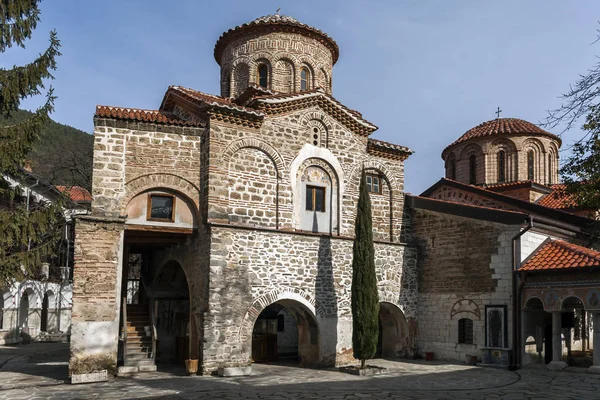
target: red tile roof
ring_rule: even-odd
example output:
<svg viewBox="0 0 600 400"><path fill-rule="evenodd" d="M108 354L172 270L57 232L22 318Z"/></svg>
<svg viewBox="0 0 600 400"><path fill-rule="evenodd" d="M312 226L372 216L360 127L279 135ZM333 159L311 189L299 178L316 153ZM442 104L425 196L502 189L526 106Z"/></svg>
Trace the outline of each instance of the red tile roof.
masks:
<svg viewBox="0 0 600 400"><path fill-rule="evenodd" d="M452 204L471 208L488 210L517 215L520 215L527 218L527 214L523 212L492 207L482 206L466 203L457 202L448 200L435 198L422 196L418 196L407 194L415 198L425 199L432 202Z"/></svg>
<svg viewBox="0 0 600 400"><path fill-rule="evenodd" d="M525 260L520 269L526 271L550 270L595 267L600 266L600 252L581 246L573 244L560 240L555 240L549 239L538 247L536 251Z"/></svg>
<svg viewBox="0 0 600 400"><path fill-rule="evenodd" d="M280 31L294 33L299 33L317 40L327 47L331 51L334 65L339 57L339 48L336 42L328 35L320 30L300 22L294 18L286 15L274 14L276 15L268 15L260 17L250 22L242 24L223 33L217 41L214 50L214 56L216 61L220 64L221 55L227 44L245 34L258 31L269 33L276 31Z"/></svg>
<svg viewBox="0 0 600 400"><path fill-rule="evenodd" d="M157 123L186 126L202 126L201 124L189 121L182 120L171 114L156 110L150 110L98 105L96 109L95 117L110 118L142 122Z"/></svg>
<svg viewBox="0 0 600 400"><path fill-rule="evenodd" d="M375 139L369 138L367 144L367 151L374 154L382 153L389 156L392 156L392 158L396 158L404 160L409 156L415 152L407 147L383 141Z"/></svg>
<svg viewBox="0 0 600 400"><path fill-rule="evenodd" d="M562 184L556 184L551 186L552 192L541 198L539 200L537 203L546 207L558 209L564 209L573 208L577 206L577 205L572 195L568 194L565 189L566 189L566 185Z"/></svg>
<svg viewBox="0 0 600 400"><path fill-rule="evenodd" d="M189 99L198 103L216 107L228 109L228 110L252 114L259 117L264 116L261 112L250 108L238 105L232 101L232 99L209 94L192 89L179 86L170 86L167 91L165 98L166 99L170 92L172 92L183 95ZM163 105L165 101L163 99Z"/></svg>
<svg viewBox="0 0 600 400"><path fill-rule="evenodd" d="M68 196L72 200L76 202L91 202L92 198L91 194L84 188L79 186L71 186L71 187L59 185L55 187L62 193Z"/></svg>
<svg viewBox="0 0 600 400"><path fill-rule="evenodd" d="M496 135L543 135L549 137L558 141L559 147L562 142L561 139L557 136L540 128L534 124L524 120L515 118L498 118L493 120L487 121L469 130L458 139L444 149L443 153L445 153L450 147L471 139Z"/></svg>

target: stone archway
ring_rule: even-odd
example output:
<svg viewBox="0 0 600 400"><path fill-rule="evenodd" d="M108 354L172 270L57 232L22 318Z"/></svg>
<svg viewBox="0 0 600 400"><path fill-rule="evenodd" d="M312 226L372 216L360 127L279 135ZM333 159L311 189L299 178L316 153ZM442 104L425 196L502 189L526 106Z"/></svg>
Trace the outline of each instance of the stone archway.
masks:
<svg viewBox="0 0 600 400"><path fill-rule="evenodd" d="M409 328L405 316L398 306L394 304L386 302L381 302L379 314L379 336L376 356L383 358L391 358L406 357L409 353Z"/></svg>
<svg viewBox="0 0 600 400"><path fill-rule="evenodd" d="M248 309L245 315L239 331L239 342L242 346L242 353L248 361L252 361L253 334L255 330L256 322L264 311L271 305L276 304L278 308L283 307L293 317L298 329L298 359L302 365L315 367L321 365L319 321L325 317L325 311L316 299L304 291L293 288L274 290L255 299Z"/></svg>
<svg viewBox="0 0 600 400"><path fill-rule="evenodd" d="M315 316L307 307L295 300L281 300L267 306L258 316L253 326L251 350L251 357L254 362L267 361L280 361L284 358L289 361L297 361L303 366L317 367L320 363L319 338L318 324Z"/></svg>

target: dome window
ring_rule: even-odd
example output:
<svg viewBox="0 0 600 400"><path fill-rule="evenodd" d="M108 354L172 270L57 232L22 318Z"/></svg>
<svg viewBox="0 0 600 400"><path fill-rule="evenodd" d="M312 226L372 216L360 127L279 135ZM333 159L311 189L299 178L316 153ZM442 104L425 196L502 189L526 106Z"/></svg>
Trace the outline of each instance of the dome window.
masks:
<svg viewBox="0 0 600 400"><path fill-rule="evenodd" d="M310 88L310 71L305 67L304 66L301 70L300 77L300 88L302 91L309 90Z"/></svg>
<svg viewBox="0 0 600 400"><path fill-rule="evenodd" d="M267 65L261 63L258 67L257 73L258 77L258 85L264 88L268 88L268 69Z"/></svg>
<svg viewBox="0 0 600 400"><path fill-rule="evenodd" d="M505 152L501 150L502 151L499 151L497 156L498 158L498 183L504 183L506 180L506 157Z"/></svg>
<svg viewBox="0 0 600 400"><path fill-rule="evenodd" d="M469 158L469 183L475 185L477 180L477 164L476 155L472 154Z"/></svg>
<svg viewBox="0 0 600 400"><path fill-rule="evenodd" d="M529 150L527 154L527 172L528 180L534 181L534 154L533 150Z"/></svg>

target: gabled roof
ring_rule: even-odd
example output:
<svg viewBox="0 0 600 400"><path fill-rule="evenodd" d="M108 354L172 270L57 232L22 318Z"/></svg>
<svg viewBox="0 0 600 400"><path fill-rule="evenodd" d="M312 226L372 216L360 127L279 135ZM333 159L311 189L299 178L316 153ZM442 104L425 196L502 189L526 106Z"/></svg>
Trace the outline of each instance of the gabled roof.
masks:
<svg viewBox="0 0 600 400"><path fill-rule="evenodd" d="M339 119L346 125L361 134L367 136L379 128L362 117L360 113L345 106L332 96L328 94L321 88L316 88L311 90L287 94L279 94L258 96L248 103L249 106L253 106L266 113L276 113L293 111L307 106L318 105L333 116Z"/></svg>
<svg viewBox="0 0 600 400"><path fill-rule="evenodd" d="M549 238L536 249L522 264L519 271L562 270L567 269L596 267L600 266L600 252L581 246L570 243L560 240L554 240Z"/></svg>
<svg viewBox="0 0 600 400"><path fill-rule="evenodd" d="M560 147L562 140L557 136L540 128L534 124L524 120L515 118L498 118L496 119L484 122L477 126L470 129L455 141L443 150L442 155L444 155L448 149L460 143L467 141L471 139L499 135L541 135L549 137L557 141Z"/></svg>
<svg viewBox="0 0 600 400"><path fill-rule="evenodd" d="M547 193L551 193L552 189L547 186L542 185L537 183L530 180L520 180L522 181L517 181L485 185L485 188L492 191L499 192L507 190L511 190L525 188L533 188L539 191Z"/></svg>
<svg viewBox="0 0 600 400"><path fill-rule="evenodd" d="M442 178L432 186L422 193L421 196L428 197L441 187L446 186L465 191L506 204L518 210L563 222L580 227L588 226L593 220L573 214L554 209L538 204L505 195L482 187L466 184L445 178Z"/></svg>
<svg viewBox="0 0 600 400"><path fill-rule="evenodd" d="M522 224L528 220L528 215L525 213L489 207L480 206L425 197L406 194L406 204L410 207L459 216L462 217L506 224Z"/></svg>
<svg viewBox="0 0 600 400"><path fill-rule="evenodd" d="M254 117L258 117L262 118L265 115L259 111L246 107L234 103L232 99L209 94L192 89L179 86L170 86L164 96L160 109L164 110L170 96L179 97L192 102L197 106L204 108L209 108L213 107L219 109L232 112L250 115Z"/></svg>
<svg viewBox="0 0 600 400"><path fill-rule="evenodd" d="M286 15L275 14L260 17L250 22L239 25L223 33L217 41L214 50L214 56L216 61L220 64L221 56L224 49L230 42L243 36L253 33L264 33L279 32L298 33L317 40L327 47L332 53L333 64L336 63L339 57L339 48L336 42L328 35L320 30L300 22L294 18Z"/></svg>
<svg viewBox="0 0 600 400"><path fill-rule="evenodd" d="M371 154L393 159L400 160L404 160L414 153L414 151L404 146L398 145L375 139L369 137L367 144L367 152Z"/></svg>
<svg viewBox="0 0 600 400"><path fill-rule="evenodd" d="M566 185L562 184L556 184L551 186L551 192L537 201L537 204L552 208L559 209L569 209L577 207L577 205L572 195L566 192Z"/></svg>
<svg viewBox="0 0 600 400"><path fill-rule="evenodd" d="M97 105L96 108L95 117L108 118L141 122L157 123L184 126L202 126L202 124L181 119L171 113L158 110L149 110L133 108Z"/></svg>

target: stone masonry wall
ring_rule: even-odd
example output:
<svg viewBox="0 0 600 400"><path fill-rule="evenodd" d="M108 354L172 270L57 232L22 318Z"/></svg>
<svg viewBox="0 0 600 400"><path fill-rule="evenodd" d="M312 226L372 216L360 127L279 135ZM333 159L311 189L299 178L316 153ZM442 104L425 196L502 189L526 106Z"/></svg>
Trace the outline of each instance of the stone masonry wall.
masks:
<svg viewBox="0 0 600 400"><path fill-rule="evenodd" d="M115 369L119 331L119 314L121 294L121 269L123 249L124 226L122 220L97 219L91 216L77 219L75 243L75 260L73 274L73 294L70 371L77 374L80 363L85 359L87 364L96 365L98 369Z"/></svg>
<svg viewBox="0 0 600 400"><path fill-rule="evenodd" d="M412 239L416 245L418 253L419 277L418 313L419 323L417 345L419 353L434 352L436 359L464 361L467 354L480 356L480 347L485 346L485 305L507 305L508 338L507 345L511 345L512 332L511 319L512 311L511 288L512 254L511 240L521 227L475 220L422 210L416 210L411 220ZM473 344L458 344L458 321L461 317L473 320Z"/></svg>
<svg viewBox="0 0 600 400"><path fill-rule="evenodd" d="M343 191L338 209L340 214L339 223L341 236L350 236L354 235L354 224L361 170L364 166L368 171L380 174L385 181L382 195L373 195L374 232L377 240L399 242L402 212L404 199L403 194L404 166L403 162L372 156L366 152L366 137L357 135L316 107L273 118L267 118L260 129L246 128L211 120L210 129L210 153L208 157L209 188L207 202L208 218L228 221L232 223L248 223L290 230L299 229L300 224L294 210L304 205L304 199L296 185L300 178L297 174L298 169L307 159L319 159L329 164L336 175L332 178ZM328 139L319 146L313 146L312 132L307 127L312 120L319 120L326 126ZM249 205L252 215L243 215L242 203ZM238 189L232 190L232 183ZM272 219L276 212L276 221ZM334 234L338 232L334 226Z"/></svg>
<svg viewBox="0 0 600 400"><path fill-rule="evenodd" d="M200 136L203 128L180 127L95 118L94 143L93 184L92 193L93 199L92 210L93 215L119 216L124 212L127 202L136 194L147 188L162 187L180 190L197 205L199 204L198 191L200 167Z"/></svg>
<svg viewBox="0 0 600 400"><path fill-rule="evenodd" d="M313 307L319 331L320 361L323 366L352 361L350 292L351 282L352 241L324 236L220 227L213 226L210 268L209 309L205 317L204 372L211 372L219 366L248 364L250 355L250 347L248 341L256 316L252 312L258 300L264 308L273 301L289 299L299 301ZM380 291L380 301L386 301L401 309L409 320L416 319L416 270L414 261L406 263L406 247L402 245L376 244L376 265Z"/></svg>

